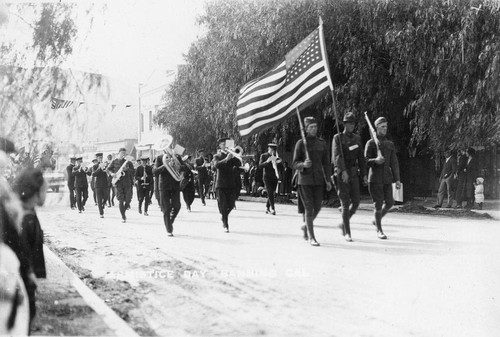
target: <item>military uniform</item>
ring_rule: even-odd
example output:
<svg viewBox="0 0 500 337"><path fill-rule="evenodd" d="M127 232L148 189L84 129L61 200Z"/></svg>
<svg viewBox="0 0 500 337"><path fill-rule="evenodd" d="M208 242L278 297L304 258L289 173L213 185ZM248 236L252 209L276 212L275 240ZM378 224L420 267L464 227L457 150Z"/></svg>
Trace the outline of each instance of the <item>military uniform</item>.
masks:
<svg viewBox="0 0 500 337"><path fill-rule="evenodd" d="M163 215L165 227L169 236L173 236L173 224L177 215L181 207L180 196L180 182L178 181L172 176L164 165L163 160L163 154L156 157L155 167L153 172L158 178L158 186L161 208Z"/></svg>
<svg viewBox="0 0 500 337"><path fill-rule="evenodd" d="M332 144L332 163L334 166L334 172L337 190L338 195L342 206L342 231L347 241L351 241L350 219L359 207L360 201L360 185L359 176L366 177L366 165L360 136L344 129L343 133L335 135ZM344 123L355 123L355 116L351 113L346 113L343 119ZM344 182L343 177L346 173L349 182Z"/></svg>
<svg viewBox="0 0 500 337"><path fill-rule="evenodd" d="M293 160L293 166L298 172L298 192L305 214L306 227L303 227L305 239L309 237L313 246L319 245L316 241L314 233L313 221L317 216L321 209L323 197L323 193L327 179L331 174L331 168L329 150L327 143L321 138L314 136L307 135L306 139L307 147L307 152L312 163L312 167L307 168L303 166L306 159L306 150L302 138L295 145ZM304 121L306 129L312 124L317 124L313 117L306 117Z"/></svg>
<svg viewBox="0 0 500 337"><path fill-rule="evenodd" d="M377 164L375 161L377 157L377 148L374 140L372 139L367 142L365 149L365 157L369 170L368 178L369 186L369 191L375 206L375 220L374 224L376 225L379 238L386 239L386 237L382 230L381 220L394 204L392 189L392 183L400 181L399 165L394 144L384 136L378 136L379 142L379 147L382 155L385 160L383 164ZM387 122L385 118L381 117L375 121L375 127Z"/></svg>

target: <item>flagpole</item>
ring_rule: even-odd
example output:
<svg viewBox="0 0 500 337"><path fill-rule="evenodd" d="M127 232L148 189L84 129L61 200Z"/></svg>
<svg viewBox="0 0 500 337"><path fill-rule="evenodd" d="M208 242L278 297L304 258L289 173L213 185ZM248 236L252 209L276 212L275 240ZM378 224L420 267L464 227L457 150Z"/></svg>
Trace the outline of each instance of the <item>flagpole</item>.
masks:
<svg viewBox="0 0 500 337"><path fill-rule="evenodd" d="M306 157L306 161L310 159L309 154L307 148L307 143L305 135L304 127L301 119L300 114L298 107L296 107L296 110L300 128L301 135L304 145Z"/></svg>
<svg viewBox="0 0 500 337"><path fill-rule="evenodd" d="M334 92L333 85L331 78L328 60L327 56L324 36L323 27L323 22L320 16L319 18L319 32L321 43L320 43L322 55L325 63L326 71L332 97L332 106L334 113L335 120L338 136L339 134L339 145L341 157L344 162L344 157L340 131L338 114ZM333 151L333 145L332 147L332 153ZM332 164L334 159L332 158ZM334 143L334 137L333 140Z"/></svg>

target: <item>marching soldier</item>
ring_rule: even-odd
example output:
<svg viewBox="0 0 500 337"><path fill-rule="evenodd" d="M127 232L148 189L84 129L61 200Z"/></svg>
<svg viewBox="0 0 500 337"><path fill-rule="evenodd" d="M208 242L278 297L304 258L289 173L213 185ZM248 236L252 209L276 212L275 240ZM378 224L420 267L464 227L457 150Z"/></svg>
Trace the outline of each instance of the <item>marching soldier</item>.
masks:
<svg viewBox="0 0 500 337"><path fill-rule="evenodd" d="M344 116L343 120L344 126L344 132L340 134L335 135L332 144L332 160L338 195L342 206L342 218L343 222L340 226L346 241L351 242L350 219L359 207L360 201L360 188L359 175L363 176L363 183L367 185L366 167L361 139L359 135L353 133L355 126L355 115L351 112L347 112Z"/></svg>
<svg viewBox="0 0 500 337"><path fill-rule="evenodd" d="M78 208L80 214L83 211L85 211L85 205L88 198L88 183L87 176L91 176L91 171L86 167L82 167L83 158L79 156L76 160L76 164L73 169L72 174L74 178L74 185L76 192L76 201Z"/></svg>
<svg viewBox="0 0 500 337"><path fill-rule="evenodd" d="M279 172L283 169L282 159L277 157L277 145L271 142L268 146L268 152L264 153L260 156L259 167L263 169L263 178L265 186L267 191L266 214L276 215L275 206L275 195L276 189L280 180Z"/></svg>
<svg viewBox="0 0 500 337"><path fill-rule="evenodd" d="M367 142L365 149L365 157L369 170L368 178L369 186L369 191L375 206L375 220L373 223L377 228L377 235L379 239L388 239L382 229L381 220L394 204L392 189L393 180L396 184L396 188L399 189L401 185L400 182L399 165L395 149L394 143L386 138L388 123L385 117L379 117L375 122L376 133L379 141L380 155L378 153L375 141L372 139Z"/></svg>
<svg viewBox="0 0 500 337"><path fill-rule="evenodd" d="M235 207L235 203L237 196L237 187L236 179L239 179L239 168L242 164L239 159L233 156L234 155L226 150L226 141L230 138L222 138L218 140L219 146L221 151L214 156L214 167L217 171L217 176L215 184L216 190L216 196L220 214L221 212L224 231L228 233L229 231L228 217L230 213Z"/></svg>
<svg viewBox="0 0 500 337"><path fill-rule="evenodd" d="M103 153L96 153L96 159L97 161L92 168L92 176L94 180L95 188L96 200L99 212L101 218L104 218L104 210L107 198L108 193L108 175L106 170L107 168L107 164L103 162Z"/></svg>
<svg viewBox="0 0 500 337"><path fill-rule="evenodd" d="M75 187L75 178L73 174L73 168L75 167L76 157L70 157L70 163L66 168L67 175L68 181L68 185L70 201L70 205L71 209L75 209L76 208Z"/></svg>
<svg viewBox="0 0 500 337"><path fill-rule="evenodd" d="M132 198L132 188L133 184L134 168L132 162L125 159L126 149L121 147L119 150L118 157L112 161L110 165L108 165L107 172L114 178L118 178L115 184L116 190L116 194L119 204L119 208L122 218L122 222L125 223L126 221L126 210L130 207L130 203ZM116 175L120 173L121 168L121 176L117 177Z"/></svg>
<svg viewBox="0 0 500 337"><path fill-rule="evenodd" d="M150 195L151 188L153 184L153 168L148 164L149 160L149 157L143 157L141 161L143 163L137 169L135 175L137 191L138 201L139 214L142 214L142 204L144 201L144 215L148 217L148 207L150 203Z"/></svg>
<svg viewBox="0 0 500 337"><path fill-rule="evenodd" d="M317 137L317 123L315 117L305 117L304 121L307 149L302 138L296 144L294 152L293 163L294 168L298 171L298 192L302 205L298 207L304 209L306 225L302 227L305 240L309 239L312 246L320 246L315 237L313 223L321 209L324 189L326 184L326 189L329 190L332 188L330 180L326 178L331 176L331 166L328 146L322 138Z"/></svg>
<svg viewBox="0 0 500 337"><path fill-rule="evenodd" d="M204 150L199 148L199 157L195 161L195 167L197 172L198 180L198 193L203 205L206 205L205 199L205 195L206 195L210 186L210 179L208 170L210 165L204 155Z"/></svg>

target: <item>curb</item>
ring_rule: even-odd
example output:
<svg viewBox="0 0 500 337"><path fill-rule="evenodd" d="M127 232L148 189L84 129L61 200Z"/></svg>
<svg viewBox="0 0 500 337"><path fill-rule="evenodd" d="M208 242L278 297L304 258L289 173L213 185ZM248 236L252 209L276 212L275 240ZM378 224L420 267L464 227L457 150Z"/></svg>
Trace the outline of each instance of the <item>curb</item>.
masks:
<svg viewBox="0 0 500 337"><path fill-rule="evenodd" d="M78 292L84 300L101 318L108 327L114 332L116 336L128 336L139 337L139 335L123 320L110 308L106 305L104 301L97 296L91 289L87 287L69 267L53 252L44 244L44 253L46 257L52 259L56 265L64 270L68 273L70 283Z"/></svg>

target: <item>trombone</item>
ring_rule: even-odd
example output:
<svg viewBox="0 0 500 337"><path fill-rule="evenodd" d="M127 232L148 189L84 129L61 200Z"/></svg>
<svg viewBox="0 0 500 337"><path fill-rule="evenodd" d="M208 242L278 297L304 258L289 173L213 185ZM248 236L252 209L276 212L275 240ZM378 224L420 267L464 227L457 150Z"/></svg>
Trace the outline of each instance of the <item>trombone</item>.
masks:
<svg viewBox="0 0 500 337"><path fill-rule="evenodd" d="M226 148L226 152L231 154L236 158L242 163L243 163L243 157L242 159L243 153L243 148L240 146L236 146L233 148Z"/></svg>

